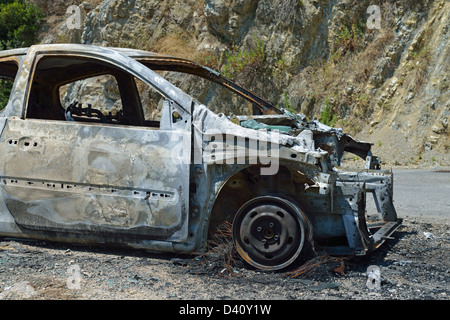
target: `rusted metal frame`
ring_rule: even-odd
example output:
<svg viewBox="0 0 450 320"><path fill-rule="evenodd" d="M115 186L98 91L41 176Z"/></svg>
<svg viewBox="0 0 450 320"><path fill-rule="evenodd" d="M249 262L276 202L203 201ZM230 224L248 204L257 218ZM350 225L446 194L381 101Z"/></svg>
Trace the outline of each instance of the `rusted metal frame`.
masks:
<svg viewBox="0 0 450 320"><path fill-rule="evenodd" d="M142 107L141 100L135 81L132 75L121 73L123 72L118 72L115 76L118 86L121 98L124 116L132 121L131 125L144 126L145 120L144 112Z"/></svg>
<svg viewBox="0 0 450 320"><path fill-rule="evenodd" d="M357 222L358 220L357 226L361 239L362 244L366 251L368 251L372 249L374 245L374 241L372 235L369 234L368 228L366 220L366 204L365 191L366 193L365 186L365 182L358 194L357 207L358 205L358 217Z"/></svg>
<svg viewBox="0 0 450 320"><path fill-rule="evenodd" d="M34 77L39 79L38 83L34 78L30 94L27 103L26 118L57 120L64 120L63 114L65 109L61 104L59 94L59 88L64 84L86 78L92 76L98 76L108 73L108 72L103 65L99 68L91 64L85 63L81 66L77 66L76 71L73 71L74 67L70 67L70 65L64 68L66 72L61 72L61 67L55 67L55 69L44 70L37 68L33 76ZM32 89L38 86L41 86L39 94L40 96L44 95L47 102L46 104L52 107L50 110L44 110L49 114L43 115L37 110L27 107L35 97L36 92ZM44 55L40 55L36 57L37 62L36 66L39 66L40 63L44 63L46 59L53 59ZM65 59L70 61L70 57L65 57Z"/></svg>
<svg viewBox="0 0 450 320"><path fill-rule="evenodd" d="M31 51L32 60L29 68L32 69L35 64L35 56L42 54L49 56L53 55L60 56L70 56L75 57L77 56L97 59L119 68L125 70L137 78L150 85L163 96L173 101L190 114L190 107L192 99L186 94L162 77L133 59L128 59L128 57L113 49L70 44L56 44L51 46L37 45L30 47L29 55Z"/></svg>
<svg viewBox="0 0 450 320"><path fill-rule="evenodd" d="M3 110L0 110L0 116L8 116L10 107L8 107L14 99L15 93L18 86L18 81L17 81L20 76L20 70L24 60L25 56L22 50L9 50L7 51L0 52L0 62L12 62L16 64L16 70L13 77L9 79L14 81L10 96L7 104Z"/></svg>
<svg viewBox="0 0 450 320"><path fill-rule="evenodd" d="M295 129L298 121L290 115L286 114L277 114L275 115L236 115L237 120L241 123L248 120L252 119L260 123L271 125L290 126Z"/></svg>
<svg viewBox="0 0 450 320"><path fill-rule="evenodd" d="M116 79L120 93L125 117L131 118L137 120L132 124L144 126L144 115L136 86L133 77L113 67L108 67L95 62L95 61L77 62L75 58L67 55L60 58L63 60L75 60L73 65L69 65L62 67L55 67L55 69L45 70L37 70L38 74L43 74L39 77L46 83L46 87L53 88L52 93L53 106L62 108L59 102L59 94L58 90L60 86L76 81L106 74L111 74ZM52 55L41 55L37 57L38 64L48 59L57 58L60 56ZM65 72L61 72L61 68L64 68ZM30 114L28 109L27 113Z"/></svg>
<svg viewBox="0 0 450 320"><path fill-rule="evenodd" d="M347 239L349 249L350 249L359 254L364 254L365 252L359 229L360 225L359 220L359 209L364 200L361 196L361 185L358 183L346 183L344 184L340 181L336 181L336 187L335 185L336 194L335 205L333 213L341 215L343 224L345 228L345 235Z"/></svg>
<svg viewBox="0 0 450 320"><path fill-rule="evenodd" d="M392 171L384 170L361 170L357 172L348 172L340 171L337 178L344 183L354 182L365 183L365 192L370 192L372 193L377 210L381 219L386 222L393 222L397 221L397 214L394 206L393 205L393 176Z"/></svg>
<svg viewBox="0 0 450 320"><path fill-rule="evenodd" d="M15 58L19 56L23 56L26 55L29 48L16 48L18 49L13 49L0 51L0 59L11 57L13 57Z"/></svg>
<svg viewBox="0 0 450 320"><path fill-rule="evenodd" d="M111 68L108 68L102 65L88 62L76 66L74 70L67 67L65 72L61 74L60 67L54 70L44 71L40 71L46 74L47 78L52 82L52 85L58 86L62 86L72 82L82 80L91 77L101 76L107 74L111 72ZM43 55L39 58L47 59L51 59L50 55ZM72 58L66 56L65 59L69 60ZM57 57L56 55L51 57Z"/></svg>
<svg viewBox="0 0 450 320"><path fill-rule="evenodd" d="M280 110L267 101L264 100L252 92L243 88L214 70L208 68L188 60L176 58L163 58L159 56L145 57L137 56L136 59L153 70L168 71L172 71L186 73L198 76L214 82L225 87L238 94L258 107L263 114L284 114L284 112Z"/></svg>
<svg viewBox="0 0 450 320"><path fill-rule="evenodd" d="M355 141L353 138L346 134L342 137L342 139L344 146L344 150L345 152L349 152L354 154L357 155L363 159L366 159L367 156L370 151L373 144L367 142Z"/></svg>
<svg viewBox="0 0 450 320"><path fill-rule="evenodd" d="M357 219L355 219L358 230L361 237L361 243L367 252L376 248L390 236L401 223L401 219L398 219L392 200L392 172L376 170L364 170L359 172L342 172L338 174L339 179L338 185L348 187L352 185L360 186L361 189L358 195L358 212ZM376 223L367 223L365 217L365 195L368 191L372 193L381 221ZM368 231L372 228L381 228L373 234Z"/></svg>
<svg viewBox="0 0 450 320"><path fill-rule="evenodd" d="M37 51L33 57L32 56L33 60L31 68L32 72L29 78L29 82L28 86L27 95L25 99L25 106L23 116L24 118L28 112L28 104L31 94L29 88L31 88L31 84L36 75L36 73L40 72L37 67L42 60L46 59L50 59L53 57L58 57L65 58L68 60L81 57L86 59L95 61L91 55L87 53L57 52L47 51ZM71 82L80 80L88 78L94 76L98 76L103 75L109 73L109 69L104 67L99 70L95 68L88 68L86 73L86 69L78 69L72 78L62 81L57 79L64 75L57 75L61 73L57 71L54 77L49 76L50 79L54 79L54 84L55 90L61 86ZM114 62L107 60L103 57L99 60L114 66Z"/></svg>
<svg viewBox="0 0 450 320"><path fill-rule="evenodd" d="M390 222L386 222L380 229L373 234L373 238L374 244L373 249L377 248L387 240L393 239L391 236L401 224L402 223L402 219L397 219L397 221Z"/></svg>
<svg viewBox="0 0 450 320"><path fill-rule="evenodd" d="M368 250L365 244L370 242L370 235L364 234L365 224L364 210L360 210L365 204L363 189L359 183L348 183L344 184L340 181L336 181L336 173L331 173L327 179L321 178L322 183L307 188L300 196L299 201L304 204L311 220L314 231L314 239L317 241L318 249L327 251L331 254L343 255L354 254L365 254ZM341 238L346 239L346 243L330 246L326 244L327 239L338 239Z"/></svg>

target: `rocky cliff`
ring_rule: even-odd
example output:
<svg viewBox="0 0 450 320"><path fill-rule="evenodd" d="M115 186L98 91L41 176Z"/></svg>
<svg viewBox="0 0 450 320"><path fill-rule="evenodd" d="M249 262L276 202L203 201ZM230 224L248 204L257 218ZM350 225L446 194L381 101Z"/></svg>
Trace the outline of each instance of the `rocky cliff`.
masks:
<svg viewBox="0 0 450 320"><path fill-rule="evenodd" d="M189 58L220 71L249 89L280 106L337 127L342 127L356 137L374 143L374 153L381 155L382 161L391 165L448 165L450 106L448 76L450 58L448 40L450 1L410 0L187 0L160 1L152 0L97 0L89 2L73 1L79 10L79 24L74 28L68 21L76 11L67 12L68 4L63 1L34 0L46 13L47 17L39 39L44 43L66 42L137 48ZM181 88L205 91L205 87L185 78L173 77ZM236 112L227 97L217 92L216 100L224 112Z"/></svg>

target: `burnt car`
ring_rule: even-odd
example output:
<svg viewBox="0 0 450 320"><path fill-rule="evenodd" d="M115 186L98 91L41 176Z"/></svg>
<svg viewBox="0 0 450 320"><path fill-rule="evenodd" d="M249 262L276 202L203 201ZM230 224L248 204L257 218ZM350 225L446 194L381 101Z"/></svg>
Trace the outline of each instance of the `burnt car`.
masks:
<svg viewBox="0 0 450 320"><path fill-rule="evenodd" d="M285 268L308 251L324 251L330 254L363 255L379 247L402 224L393 205L393 177L391 171L380 170L379 160L371 153L371 143L359 141L337 129L278 108L215 71L188 60L137 50L67 44L43 45L0 52L0 78L13 83L9 101L0 114L0 236L105 245L122 245L154 251L196 253L205 250L208 238L223 221L232 222L234 244L241 257L251 265L263 270L277 270ZM215 112L161 76L171 72L187 75L209 82L246 101L248 115L230 115ZM339 168L345 151L365 159L365 169L351 170ZM366 198L372 199L375 205L373 215L366 210ZM210 93L202 95L213 101L218 96Z"/></svg>

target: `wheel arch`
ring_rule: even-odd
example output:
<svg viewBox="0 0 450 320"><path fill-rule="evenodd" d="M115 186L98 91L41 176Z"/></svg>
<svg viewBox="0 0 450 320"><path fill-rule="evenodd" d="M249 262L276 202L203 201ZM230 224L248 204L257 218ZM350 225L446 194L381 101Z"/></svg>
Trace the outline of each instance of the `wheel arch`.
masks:
<svg viewBox="0 0 450 320"><path fill-rule="evenodd" d="M309 231L312 231L310 215L304 209L301 204L303 199L299 196L303 188L305 183L310 184L311 180L299 170L293 169L281 164L278 171L275 175L260 175L261 166L255 165L242 168L230 175L230 177L223 182L214 200L209 217L207 225L208 236L214 234L221 223L227 221L232 222L239 209L248 201L254 198L262 196L269 195L280 197L290 201L300 208L307 218Z"/></svg>

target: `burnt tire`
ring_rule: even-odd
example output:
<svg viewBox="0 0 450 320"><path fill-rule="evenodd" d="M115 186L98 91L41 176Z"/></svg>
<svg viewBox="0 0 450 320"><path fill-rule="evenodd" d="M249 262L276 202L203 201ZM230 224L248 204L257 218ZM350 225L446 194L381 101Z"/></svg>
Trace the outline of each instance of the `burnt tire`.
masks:
<svg viewBox="0 0 450 320"><path fill-rule="evenodd" d="M253 199L244 204L238 211L233 222L233 242L239 255L249 264L259 269L268 271L284 269L297 259L309 238L309 224L307 218L302 209L290 201L283 198L272 196L261 196Z"/></svg>

